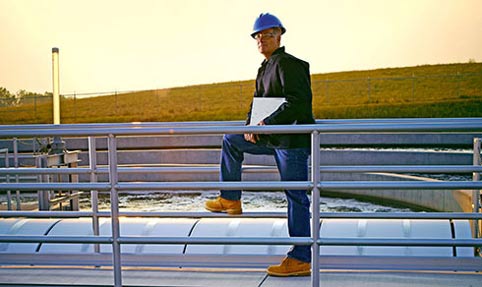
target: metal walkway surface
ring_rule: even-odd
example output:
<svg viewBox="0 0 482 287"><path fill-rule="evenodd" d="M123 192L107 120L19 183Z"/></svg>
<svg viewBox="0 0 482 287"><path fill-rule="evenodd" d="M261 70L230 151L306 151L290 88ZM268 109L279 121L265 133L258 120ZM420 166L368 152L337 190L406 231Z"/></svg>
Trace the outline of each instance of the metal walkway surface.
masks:
<svg viewBox="0 0 482 287"><path fill-rule="evenodd" d="M289 278L269 277L262 269L240 270L214 269L210 270L182 269L125 269L123 273L124 282L123 286L129 287L140 286L178 287L204 286L215 287L219 286L242 287L293 287L310 286L310 277L293 277ZM365 287L400 287L404 286L417 287L482 287L482 274L478 273L442 272L392 272L370 271L365 272L355 271L322 271L320 275L320 286L327 287L346 287L350 286ZM113 273L111 269L75 268L27 268L0 268L0 286L52 286L56 287L65 286L71 287L102 286L112 286L113 279Z"/></svg>

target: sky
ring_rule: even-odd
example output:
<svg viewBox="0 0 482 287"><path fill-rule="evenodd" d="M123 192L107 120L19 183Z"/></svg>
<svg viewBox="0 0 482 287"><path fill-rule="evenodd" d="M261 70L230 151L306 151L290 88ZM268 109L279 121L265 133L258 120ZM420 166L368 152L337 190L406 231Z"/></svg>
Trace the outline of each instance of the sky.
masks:
<svg viewBox="0 0 482 287"><path fill-rule="evenodd" d="M310 63L312 74L355 70L451 63L482 62L482 0L238 0L81 0L0 0L0 86L14 93L22 89L41 93L52 90L52 47L60 49L60 94L142 90L253 79L263 58L250 35L255 20L260 13L276 14L288 31L282 37L282 44L288 52Z"/></svg>

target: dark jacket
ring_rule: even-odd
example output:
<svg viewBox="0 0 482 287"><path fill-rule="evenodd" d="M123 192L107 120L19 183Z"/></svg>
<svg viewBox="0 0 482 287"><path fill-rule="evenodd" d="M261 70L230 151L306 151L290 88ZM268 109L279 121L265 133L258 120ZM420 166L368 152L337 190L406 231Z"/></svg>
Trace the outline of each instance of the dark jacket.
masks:
<svg viewBox="0 0 482 287"><path fill-rule="evenodd" d="M258 71L256 82L256 90L253 97L285 97L287 101L268 117L264 119L266 125L314 124L315 122L312 112L312 96L309 63L299 59L285 52L284 47L280 47L273 53L269 59L264 61ZM310 134L278 134L276 135L260 135L260 143L276 148L297 148L310 146ZM247 125L250 122L251 108L247 118Z"/></svg>

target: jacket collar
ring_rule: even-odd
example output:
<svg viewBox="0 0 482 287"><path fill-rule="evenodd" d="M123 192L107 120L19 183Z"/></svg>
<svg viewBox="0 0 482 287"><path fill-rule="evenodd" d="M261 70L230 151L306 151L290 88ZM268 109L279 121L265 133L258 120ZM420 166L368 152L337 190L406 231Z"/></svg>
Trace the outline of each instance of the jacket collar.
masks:
<svg viewBox="0 0 482 287"><path fill-rule="evenodd" d="M270 61L273 57L274 56L278 54L281 54L285 52L285 47L284 46L277 48L272 54L270 58L267 61L265 58L261 64L262 65L264 65Z"/></svg>

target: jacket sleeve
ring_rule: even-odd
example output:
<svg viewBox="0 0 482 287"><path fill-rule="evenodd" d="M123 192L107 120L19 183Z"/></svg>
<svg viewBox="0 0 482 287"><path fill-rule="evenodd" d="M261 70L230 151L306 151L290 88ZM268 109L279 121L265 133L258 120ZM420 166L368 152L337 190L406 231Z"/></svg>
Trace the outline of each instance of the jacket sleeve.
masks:
<svg viewBox="0 0 482 287"><path fill-rule="evenodd" d="M281 86L282 96L286 98L286 102L283 104L274 112L264 120L265 124L271 125L282 124L293 124L305 122L307 118L312 118L311 102L312 100L311 87L311 83L309 71L309 64L301 60L294 58L284 58L280 60L277 70L279 78L279 83Z"/></svg>
<svg viewBox="0 0 482 287"><path fill-rule="evenodd" d="M251 114L253 103L253 101L252 100L250 106L249 111L249 113L248 111L246 119L245 121L245 125L249 125L250 124Z"/></svg>

